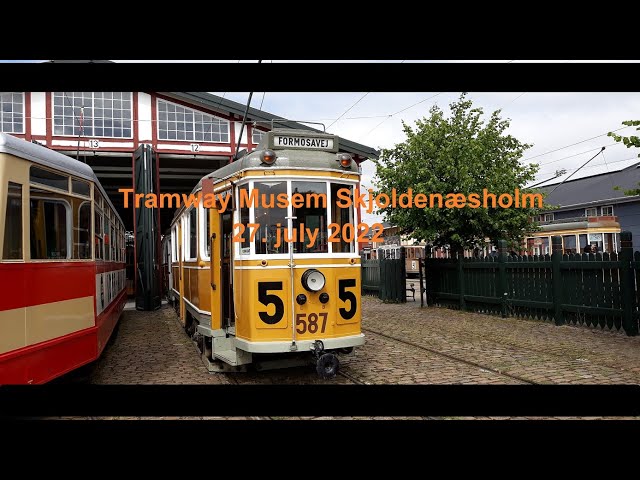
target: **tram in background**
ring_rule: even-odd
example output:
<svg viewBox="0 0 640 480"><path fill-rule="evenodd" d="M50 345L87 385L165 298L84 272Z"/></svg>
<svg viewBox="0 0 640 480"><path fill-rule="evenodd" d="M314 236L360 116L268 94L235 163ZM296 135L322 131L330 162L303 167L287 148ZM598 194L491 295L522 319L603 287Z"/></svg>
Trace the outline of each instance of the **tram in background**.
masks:
<svg viewBox="0 0 640 480"><path fill-rule="evenodd" d="M348 354L357 346L364 345L364 336L361 332L361 275L353 205L346 207L338 199L338 190L346 189L352 193L359 186L360 174L358 167L349 154L339 152L338 136L308 131L281 129L268 132L256 150L241 157L201 180L192 193L214 193L221 199L230 197L228 209L204 207L202 202L196 207L183 207L177 211L171 226L171 294L185 330L197 343L210 370L227 371L239 370L249 364L264 368L284 366L294 361L315 362L317 372L325 378L335 375L339 367L338 354ZM260 196L301 194L305 200L302 208L240 204L241 196L250 197L255 189ZM307 233L298 237L302 225L319 233L312 245ZM326 204L312 204L318 195L325 195ZM277 241L286 235L291 241ZM333 232L330 224L338 225Z"/></svg>
<svg viewBox="0 0 640 480"><path fill-rule="evenodd" d="M35 384L44 383L94 360L100 356L116 325L125 305L125 254L124 225L92 170L88 165L42 146L0 132L0 287L3 294L0 298L0 384Z"/></svg>
<svg viewBox="0 0 640 480"><path fill-rule="evenodd" d="M425 245L413 245L405 246L393 244L390 245L382 245L371 250L367 259L391 258L400 259L402 254L402 249L404 249L406 273L407 277L419 276L419 259L425 259Z"/></svg>
<svg viewBox="0 0 640 480"><path fill-rule="evenodd" d="M411 245L409 246L405 246L405 255L406 273L407 277L417 277L419 274L419 260L425 258L425 245Z"/></svg>

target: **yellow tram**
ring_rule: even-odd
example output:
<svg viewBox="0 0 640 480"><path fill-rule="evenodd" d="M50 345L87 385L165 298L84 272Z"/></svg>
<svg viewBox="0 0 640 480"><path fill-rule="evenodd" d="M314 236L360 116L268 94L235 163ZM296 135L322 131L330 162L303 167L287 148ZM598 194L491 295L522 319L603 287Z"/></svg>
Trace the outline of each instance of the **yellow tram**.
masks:
<svg viewBox="0 0 640 480"><path fill-rule="evenodd" d="M360 259L357 249L358 236L368 233L358 231L352 199L360 179L359 168L348 153L339 153L338 136L308 131L281 129L266 133L258 148L207 176L194 188L191 197L201 199L191 206L183 205L176 213L171 226L171 285L169 298L174 300L183 326L198 344L206 363L212 371L235 371L253 363L258 368L275 368L296 362L313 360L320 375L327 377L335 375L339 367L338 354L350 354L354 347L365 344L361 330L361 282Z"/></svg>

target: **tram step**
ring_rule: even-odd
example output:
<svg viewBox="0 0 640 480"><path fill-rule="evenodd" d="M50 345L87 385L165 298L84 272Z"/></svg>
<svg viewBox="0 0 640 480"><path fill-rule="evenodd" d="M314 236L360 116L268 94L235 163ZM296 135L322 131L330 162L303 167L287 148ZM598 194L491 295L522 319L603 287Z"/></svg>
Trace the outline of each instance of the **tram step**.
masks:
<svg viewBox="0 0 640 480"><path fill-rule="evenodd" d="M217 351L213 352L213 356L222 360L225 362L235 366L238 364L237 360L237 354L235 350L223 350L221 351Z"/></svg>

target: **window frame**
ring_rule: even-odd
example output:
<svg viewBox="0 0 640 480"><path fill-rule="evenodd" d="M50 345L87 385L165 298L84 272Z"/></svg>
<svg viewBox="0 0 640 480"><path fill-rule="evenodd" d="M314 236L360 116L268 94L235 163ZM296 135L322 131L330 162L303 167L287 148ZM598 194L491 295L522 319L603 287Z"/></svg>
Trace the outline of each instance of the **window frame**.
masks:
<svg viewBox="0 0 640 480"><path fill-rule="evenodd" d="M129 119L117 118L124 123L121 127L124 133L125 128L131 132L129 136L101 135L96 135L95 132L96 127L95 122L96 118L94 114L95 110L95 101L96 103L95 93L116 93L114 92L80 92L83 93L91 93L91 107L92 112L91 121L91 125L92 131L90 135L83 131L80 135L75 133L75 118L75 108L81 108L73 106L69 107L65 96L65 92L51 92L51 105L52 111L51 126L54 137L76 137L80 136L84 138L103 138L107 139L111 138L120 139L133 139L134 135L133 126L134 121L133 116L134 107L133 100L133 92L120 92L118 93L130 95L128 99L123 98L119 101L129 100L130 106ZM72 116L74 120L73 125L74 134L69 135L64 132L64 128L69 126L63 121L62 125L56 125L56 118L63 118L68 117L64 113L65 107L74 109ZM55 102L56 98L56 93L63 93L62 97L63 101L62 107L63 111L63 115L56 115L55 110L56 106ZM62 134L55 133L56 126L63 128ZM114 108L111 107L112 120L114 120L113 114ZM104 121L105 117L104 115L97 120ZM123 107L118 110L125 111ZM128 120L128 126L124 125ZM103 95L101 101L105 100ZM112 123L112 130L115 128ZM102 110L106 110L103 105ZM96 128L106 128L104 126ZM72 97L75 99L75 95Z"/></svg>
<svg viewBox="0 0 640 480"><path fill-rule="evenodd" d="M254 127L252 127L252 136L251 140L252 144L257 145L262 141L262 139L267 132L265 131L260 130ZM259 132L261 134L261 138L257 141L255 141L255 136L254 138L255 132Z"/></svg>
<svg viewBox="0 0 640 480"><path fill-rule="evenodd" d="M65 205L66 215L66 235L67 253L66 257L54 258L34 258L31 254L31 246L29 249L29 259L37 261L50 261L73 260L73 213L71 205L66 199L57 198L53 199L49 197L35 196L31 196L31 189L33 187L30 183L29 196L29 210L31 207L30 203L32 199L41 200L52 203L59 203ZM29 223L29 237L32 238L31 225L31 220ZM57 193L53 191L50 193Z"/></svg>
<svg viewBox="0 0 640 480"><path fill-rule="evenodd" d="M30 225L26 225L24 216L25 204L24 183L19 183L10 179L8 179L6 183L7 187L5 199L6 201L4 216L4 230L1 256L0 257L0 262L24 262L26 253L25 236L25 230ZM7 216L10 200L9 194L11 185L19 187L20 193L20 226L21 228L19 237L20 241L20 248L21 254L20 258L4 258L4 253L7 243L7 227L8 225ZM26 200L28 201L29 197L27 195Z"/></svg>
<svg viewBox="0 0 640 480"><path fill-rule="evenodd" d="M604 205L606 206L601 206L601 216L614 216L614 206L612 205ZM611 209L611 213L609 214L605 214L604 211L605 208L609 208Z"/></svg>
<svg viewBox="0 0 640 480"><path fill-rule="evenodd" d="M26 96L25 92L0 92L0 132L11 134L23 135L26 134ZM11 123L12 125L12 131L6 133L3 129L4 118L4 113L2 110L1 94L20 94L22 97L22 131L14 131L13 126L16 124L13 120L13 106L14 102L12 97L11 105L12 103L12 119Z"/></svg>
<svg viewBox="0 0 640 480"><path fill-rule="evenodd" d="M585 217L589 218L592 217L597 217L598 215L598 207L588 207L590 208L585 208ZM595 211L595 215L589 215L589 211L591 210Z"/></svg>
<svg viewBox="0 0 640 480"><path fill-rule="evenodd" d="M294 253L295 258L339 258L351 258L361 255L357 239L359 234L357 227L355 206L351 206L351 215L355 230L355 237L353 242L354 252L333 252L333 242L328 241L331 234L330 226L332 215L331 188L332 183L352 186L355 191L358 185L358 181L332 177L316 177L288 175L277 177L277 181L287 181L287 196L289 203L287 210L287 216L293 216L293 207L291 203L292 187L292 182L314 182L326 184L327 206L327 225L326 234L329 251L320 253ZM255 186L255 182L269 181L269 178L252 176L244 178L242 182L235 185L234 199L236 207L233 211L233 225L232 234L235 238L239 231L234 225L241 223L240 187L247 186L250 194ZM241 254L241 242L232 242L234 258L245 260L250 259L289 259L289 253L277 254L256 254L255 249L255 242L250 242L250 253ZM249 223L255 223L255 207L250 207L249 212ZM250 238L251 230L246 228L243 237Z"/></svg>
<svg viewBox="0 0 640 480"><path fill-rule="evenodd" d="M171 252L171 257L172 263L176 263L177 261L177 251L176 253L177 247L177 223L176 223L172 226L171 233L171 245L172 243Z"/></svg>
<svg viewBox="0 0 640 480"><path fill-rule="evenodd" d="M77 212L77 224L80 229L80 211L85 205L89 206L89 226L88 230L89 244L90 248L89 257L85 258L73 258L76 260L93 260L93 253L91 247L92 231L92 227L91 225L93 221L92 208L91 201L90 199L86 199L79 204ZM80 236L80 232L78 229L78 237ZM78 251L80 247L80 243L78 243ZM75 242L73 242L74 246L75 248Z"/></svg>
<svg viewBox="0 0 640 480"><path fill-rule="evenodd" d="M93 257L95 261L96 260L105 261L104 248L104 212L96 200L94 204L93 226L94 236L93 234L94 242L94 253ZM99 244L101 249L100 252L100 257L98 257L98 253L97 249L95 245L95 239L97 236L101 241ZM96 216L100 216L100 232L96 231L95 224Z"/></svg>
<svg viewBox="0 0 640 480"><path fill-rule="evenodd" d="M191 212L195 210L195 207L191 207L187 210L185 210L185 220L186 228L184 229L185 235L185 255L184 262L194 262L198 260L197 256L198 254L198 215L196 211L196 247L194 252L191 251ZM195 256L191 255L195 254Z"/></svg>
<svg viewBox="0 0 640 480"><path fill-rule="evenodd" d="M231 142L231 122L224 118L203 111L161 98L157 98L156 103L157 139L163 141L173 142L223 144L227 144ZM189 111L193 116L192 127L193 139L186 139L188 131L185 127L185 139L177 139L177 132L182 131L177 129L177 124L187 122L170 121L168 118L164 120L160 120L160 104L161 102L185 109L185 114ZM220 126L226 123L227 130L225 135L220 128L220 140L213 140L213 131L206 131L207 134L211 133L212 140L205 139L203 130L203 140L196 140L196 122L195 117L196 113L220 121ZM165 122L167 127L172 123L176 124L176 139L169 138L168 132L174 130L167 128L161 128L162 122ZM166 139L162 135L162 131L167 132ZM203 117L203 128L206 123ZM224 137L226 134L226 140Z"/></svg>
<svg viewBox="0 0 640 480"><path fill-rule="evenodd" d="M205 209L201 201L198 207L198 211L199 232L202 232L202 234L198 235L198 247L200 251L200 256L201 260L206 261L210 261L211 259L210 255L208 255L206 251L207 247L207 241L210 241L205 234L207 231L207 227L206 223L207 219L206 211L208 210L210 216L213 209Z"/></svg>

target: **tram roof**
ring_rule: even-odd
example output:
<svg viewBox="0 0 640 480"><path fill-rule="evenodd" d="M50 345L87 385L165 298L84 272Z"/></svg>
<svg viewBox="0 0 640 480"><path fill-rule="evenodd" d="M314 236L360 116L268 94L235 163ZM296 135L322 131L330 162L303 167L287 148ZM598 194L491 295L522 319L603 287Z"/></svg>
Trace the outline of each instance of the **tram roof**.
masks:
<svg viewBox="0 0 640 480"><path fill-rule="evenodd" d="M6 153L53 169L94 183L97 187L111 208L116 214L122 223L122 220L110 200L91 167L86 164L61 153L55 151L39 144L26 141L14 136L0 132L0 153Z"/></svg>
<svg viewBox="0 0 640 480"><path fill-rule="evenodd" d="M325 151L294 149L276 149L277 158L275 164L268 166L263 165L261 154L266 147L267 134L263 140L257 149L209 174L204 176L193 189L191 193L194 193L201 189L203 180L210 178L215 182L226 180L241 171L251 169L261 169L273 171L290 169L335 171L360 175L359 168L354 161L348 169L338 166L335 153ZM275 129L268 134L274 135L292 133L300 134L305 132L300 130L288 129ZM183 207L175 211L173 221L184 209ZM308 133L318 136L315 131L309 129ZM321 136L331 137L331 134L322 134ZM268 180L269 176L264 178Z"/></svg>

